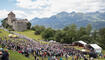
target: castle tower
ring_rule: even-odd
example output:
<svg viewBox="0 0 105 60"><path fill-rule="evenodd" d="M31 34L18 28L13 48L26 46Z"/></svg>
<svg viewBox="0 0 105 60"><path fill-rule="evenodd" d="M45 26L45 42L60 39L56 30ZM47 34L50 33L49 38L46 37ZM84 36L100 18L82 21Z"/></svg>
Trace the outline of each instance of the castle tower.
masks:
<svg viewBox="0 0 105 60"><path fill-rule="evenodd" d="M10 12L8 15L8 24L11 25L12 25L14 20L16 20L15 15L13 12Z"/></svg>

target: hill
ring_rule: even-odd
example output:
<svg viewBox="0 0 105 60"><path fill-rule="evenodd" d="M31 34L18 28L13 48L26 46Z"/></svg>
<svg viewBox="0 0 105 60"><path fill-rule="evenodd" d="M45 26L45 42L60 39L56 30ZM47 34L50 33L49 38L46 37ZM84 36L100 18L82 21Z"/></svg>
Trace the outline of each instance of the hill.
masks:
<svg viewBox="0 0 105 60"><path fill-rule="evenodd" d="M10 54L9 56L10 56L9 58L10 58L10 60L14 60L15 59L15 60L34 60L34 57L31 54L29 58L27 58L25 56L17 52L18 51L10 50L8 51ZM2 32L2 34L0 33L0 37L3 37L3 36L8 36L9 32L2 30L1 28L0 31ZM22 34L25 34L25 35L28 34L29 32L31 32L29 35L31 34L32 36L33 34L31 34L33 31L30 30L29 31L26 31L22 33L22 32L18 32ZM75 47L76 49L81 49L81 47ZM41 60L43 58L39 57L39 60ZM63 60L66 60L65 57L63 57ZM100 59L100 58L98 60L104 60L104 58L103 59ZM105 53L105 51L103 50L103 53ZM47 60L48 58L46 58L44 60ZM68 58L71 60L71 57ZM27 36L28 36L28 35ZM30 37L31 37L31 36ZM39 37L38 38L39 38Z"/></svg>
<svg viewBox="0 0 105 60"><path fill-rule="evenodd" d="M69 13L65 12L60 12L62 13L59 13L48 18L35 18L30 21L32 24L33 25L42 25L46 27L51 27L56 29L60 29L63 28L68 25L72 24L76 24L77 26L78 27L83 26L84 27L88 24L92 24L92 26L94 29L98 29L104 27L105 27L105 11L104 13L98 12L84 13L79 13L73 12Z"/></svg>
<svg viewBox="0 0 105 60"><path fill-rule="evenodd" d="M30 30L26 30L28 31L20 32L15 31L15 32L23 35L33 39L36 41L40 42L41 43L47 43L49 42L41 41L44 39L40 36L42 35L35 35L34 32L36 31Z"/></svg>

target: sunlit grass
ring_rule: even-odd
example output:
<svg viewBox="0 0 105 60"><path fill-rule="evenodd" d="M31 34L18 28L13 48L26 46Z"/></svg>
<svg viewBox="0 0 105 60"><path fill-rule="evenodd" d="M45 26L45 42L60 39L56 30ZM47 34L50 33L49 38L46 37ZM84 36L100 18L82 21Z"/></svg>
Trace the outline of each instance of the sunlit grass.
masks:
<svg viewBox="0 0 105 60"><path fill-rule="evenodd" d="M23 35L33 39L41 43L43 43L47 44L48 43L44 41L40 41L43 40L41 36L42 35L37 35L33 34L36 32L32 30L26 30L28 31L20 32L15 31L15 32Z"/></svg>
<svg viewBox="0 0 105 60"><path fill-rule="evenodd" d="M8 39L9 32L5 31L2 29L0 29L0 36L2 39L6 37Z"/></svg>

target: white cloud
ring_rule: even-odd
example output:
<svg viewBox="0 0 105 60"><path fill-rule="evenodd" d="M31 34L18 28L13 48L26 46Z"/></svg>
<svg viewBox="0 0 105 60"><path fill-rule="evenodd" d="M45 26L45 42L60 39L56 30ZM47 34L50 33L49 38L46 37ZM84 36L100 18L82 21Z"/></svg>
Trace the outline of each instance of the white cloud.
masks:
<svg viewBox="0 0 105 60"><path fill-rule="evenodd" d="M12 12L16 14L16 18L23 18L21 19L27 18L28 14L27 14L23 11L19 10L15 10ZM3 9L5 10L0 10L0 19L6 18L8 15L10 11ZM29 19L30 19L30 18L29 17Z"/></svg>
<svg viewBox="0 0 105 60"><path fill-rule="evenodd" d="M14 13L16 14L17 18L28 18L30 20L35 17L41 17L39 18L45 17L49 17L60 12L65 11L70 12L74 11L79 12L93 12L98 11L105 10L105 1L103 0L15 0L17 1L16 6L21 8L25 8L23 9L24 11L20 10L15 10ZM5 10L0 10L0 15L1 13L0 18L2 18L6 17L6 15L10 12ZM29 10L27 11L24 10Z"/></svg>
<svg viewBox="0 0 105 60"><path fill-rule="evenodd" d="M17 2L17 6L24 8L31 9L41 9L45 6L48 6L49 4L50 3L46 0L34 0L36 1L28 0L17 0L18 4Z"/></svg>
<svg viewBox="0 0 105 60"><path fill-rule="evenodd" d="M6 18L8 13L8 11L6 10L0 10L0 19Z"/></svg>
<svg viewBox="0 0 105 60"><path fill-rule="evenodd" d="M83 12L93 12L101 10L99 9L105 8L104 5L105 7L105 1L101 0L34 0L36 1L30 0L17 0L18 4L17 2L17 6L23 8L28 9L32 9L35 11L31 11L31 17L48 17L62 11L72 12L70 11Z"/></svg>
<svg viewBox="0 0 105 60"><path fill-rule="evenodd" d="M27 18L28 13L27 15L24 11L19 10L15 10L12 12L16 14L16 18Z"/></svg>

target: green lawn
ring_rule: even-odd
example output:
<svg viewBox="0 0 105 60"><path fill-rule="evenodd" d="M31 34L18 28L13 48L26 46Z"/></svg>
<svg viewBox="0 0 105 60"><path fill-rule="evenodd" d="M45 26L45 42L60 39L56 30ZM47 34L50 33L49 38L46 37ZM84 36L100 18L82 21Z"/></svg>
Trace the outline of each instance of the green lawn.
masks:
<svg viewBox="0 0 105 60"><path fill-rule="evenodd" d="M32 60L28 58L27 58L21 54L17 53L19 52L9 50L10 56L10 60Z"/></svg>
<svg viewBox="0 0 105 60"><path fill-rule="evenodd" d="M29 37L37 40L42 40L42 37L39 35L35 35L34 32L36 31L30 30L26 30L28 31L20 32L16 32L18 33Z"/></svg>
<svg viewBox="0 0 105 60"><path fill-rule="evenodd" d="M0 37L2 38L7 37L8 39L9 32L7 32L2 29L0 29Z"/></svg>
<svg viewBox="0 0 105 60"><path fill-rule="evenodd" d="M43 40L41 36L42 35L35 35L34 32L36 31L30 30L26 30L28 31L20 32L15 31L15 32L23 35L36 40L37 41L39 41L41 43L46 43L48 42L41 41L39 40Z"/></svg>

